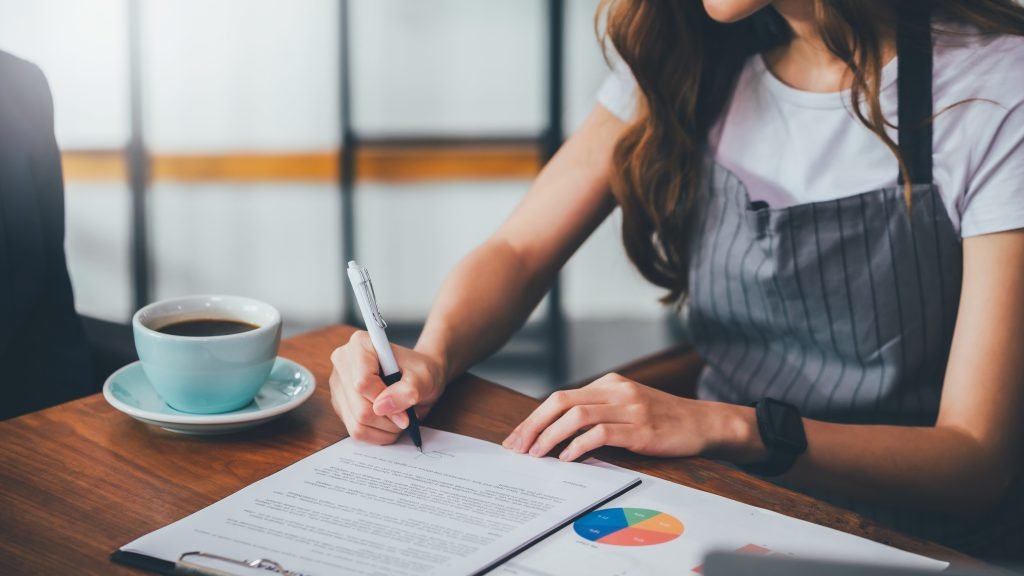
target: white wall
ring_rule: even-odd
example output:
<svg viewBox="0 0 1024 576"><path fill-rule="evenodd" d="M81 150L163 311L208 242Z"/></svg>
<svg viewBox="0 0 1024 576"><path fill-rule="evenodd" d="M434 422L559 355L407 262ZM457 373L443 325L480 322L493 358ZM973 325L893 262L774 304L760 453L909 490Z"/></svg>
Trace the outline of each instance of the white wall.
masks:
<svg viewBox="0 0 1024 576"><path fill-rule="evenodd" d="M144 123L148 146L157 153L332 150L339 144L337 5L334 0L146 0L142 3ZM354 128L362 135L535 135L545 119L545 2L539 0L351 0ZM236 292L266 299L280 306L294 327L334 323L341 315L340 209L335 186L269 182L257 184L154 184L150 206L155 298L195 292ZM423 318L447 269L498 225L526 190L529 181L359 185L356 196L358 257L374 270L382 303L392 318ZM119 148L128 135L126 0L0 0L0 48L37 62L48 76L55 96L58 142L67 149ZM70 184L67 195L69 265L80 311L123 321L131 314L128 195L124 183ZM613 216L568 264L564 275L565 309L571 318L656 317L663 313L655 301L658 291L645 284L626 261ZM566 127L576 127L593 105L593 94L607 70L592 29L596 0L568 0L566 23ZM375 227L385 221L398 231L384 236Z"/></svg>
<svg viewBox="0 0 1024 576"><path fill-rule="evenodd" d="M594 104L594 97L608 70L595 30L595 13L600 0L568 0L565 4L565 60L563 65L565 98L564 127L567 133L579 126Z"/></svg>
<svg viewBox="0 0 1024 576"><path fill-rule="evenodd" d="M546 3L539 0L435 0L428 2L410 0L358 0L351 2L352 32L353 111L355 128L362 134L472 134L507 133L531 136L543 129L545 114L544 80L547 74L545 20Z"/></svg>
<svg viewBox="0 0 1024 576"><path fill-rule="evenodd" d="M214 152L248 150L323 150L339 146L337 4L336 0L152 0L142 3L144 121L148 146L158 152Z"/></svg>
<svg viewBox="0 0 1024 576"><path fill-rule="evenodd" d="M59 143L66 148L121 148L129 135L127 33L125 0L0 0L0 49L29 60L42 68L50 83L55 103L55 128Z"/></svg>
<svg viewBox="0 0 1024 576"><path fill-rule="evenodd" d="M134 299L131 286L130 209L130 194L126 184L72 182L67 184L65 192L65 207L67 218L65 245L66 258L75 293L75 301L78 309L96 317L123 322L131 317Z"/></svg>

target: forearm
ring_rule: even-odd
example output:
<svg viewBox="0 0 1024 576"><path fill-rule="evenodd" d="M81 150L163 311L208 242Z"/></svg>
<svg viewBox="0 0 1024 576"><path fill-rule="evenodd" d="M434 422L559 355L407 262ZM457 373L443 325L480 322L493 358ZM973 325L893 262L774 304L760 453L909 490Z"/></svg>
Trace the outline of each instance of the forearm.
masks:
<svg viewBox="0 0 1024 576"><path fill-rule="evenodd" d="M925 427L839 424L803 419L809 447L783 479L799 487L881 504L891 504L963 514L976 513L998 503L1014 476L1012 466L966 432L950 427ZM708 454L740 463L754 462L767 456L757 428L754 410L743 405L721 409L728 424L720 427L730 436L709 447Z"/></svg>
<svg viewBox="0 0 1024 576"><path fill-rule="evenodd" d="M491 240L472 251L455 267L446 279L434 304L415 350L432 356L444 366L445 382L462 373L476 362L499 349L527 319L530 313L542 298L554 273L529 272L517 250L500 240Z"/></svg>
<svg viewBox="0 0 1024 576"><path fill-rule="evenodd" d="M1011 470L1000 469L999 460L968 434L951 428L931 427L846 425L805 420L809 445L807 453L798 461L787 477L801 485L887 504L899 504L961 514L976 513L997 503L1005 492L1012 477Z"/></svg>

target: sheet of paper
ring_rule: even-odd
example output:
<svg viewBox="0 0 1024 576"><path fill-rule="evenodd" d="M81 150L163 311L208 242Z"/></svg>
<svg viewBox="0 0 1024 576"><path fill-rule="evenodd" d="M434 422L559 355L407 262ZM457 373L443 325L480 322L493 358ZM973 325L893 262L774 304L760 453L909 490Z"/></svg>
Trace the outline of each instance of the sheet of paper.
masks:
<svg viewBox="0 0 1024 576"><path fill-rule="evenodd" d="M699 574L704 557L709 551L740 551L752 554L778 554L809 559L826 559L940 570L948 563L913 554L858 537L646 475L640 474L643 484L535 545L491 572L492 576L644 576ZM595 465L608 469L623 469L592 460Z"/></svg>
<svg viewBox="0 0 1024 576"><path fill-rule="evenodd" d="M407 439L389 447L370 446L347 438L190 516L129 543L121 549L174 562L186 551L202 551L236 559L268 558L292 571L310 575L342 574L367 575L475 574L585 511L637 483L637 473L515 454L491 443L423 427L424 453L420 453Z"/></svg>

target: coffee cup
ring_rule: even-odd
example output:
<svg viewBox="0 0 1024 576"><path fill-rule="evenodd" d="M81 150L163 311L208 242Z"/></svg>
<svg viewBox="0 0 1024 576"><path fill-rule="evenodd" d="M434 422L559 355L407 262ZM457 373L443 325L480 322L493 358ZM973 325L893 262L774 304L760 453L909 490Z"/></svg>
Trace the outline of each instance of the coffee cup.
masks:
<svg viewBox="0 0 1024 576"><path fill-rule="evenodd" d="M134 337L139 357L146 376L161 399L172 408L181 412L211 414L233 411L248 405L265 382L274 364L280 340L281 314L271 305L246 297L215 295L200 295L169 299L147 305L136 312L132 320Z"/></svg>

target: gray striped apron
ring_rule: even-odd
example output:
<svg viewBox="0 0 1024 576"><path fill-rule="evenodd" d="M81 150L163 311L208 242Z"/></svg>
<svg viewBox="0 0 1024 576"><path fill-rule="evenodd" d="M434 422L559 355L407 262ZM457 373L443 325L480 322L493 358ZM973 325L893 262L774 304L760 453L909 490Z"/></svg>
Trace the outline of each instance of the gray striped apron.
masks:
<svg viewBox="0 0 1024 576"><path fill-rule="evenodd" d="M709 161L697 197L685 316L687 329L706 365L698 381L698 398L746 405L768 396L796 405L805 417L833 422L926 425L935 423L959 299L962 276L962 246L936 187L932 184L930 123L919 120L931 116L931 55L908 50L900 43L898 69L900 146L912 174L912 201L908 209L901 185L842 198L776 209L751 200L742 182L724 167ZM964 547L968 533L978 534L979 526L966 526L942 515L877 508L843 500L838 502L901 529Z"/></svg>

